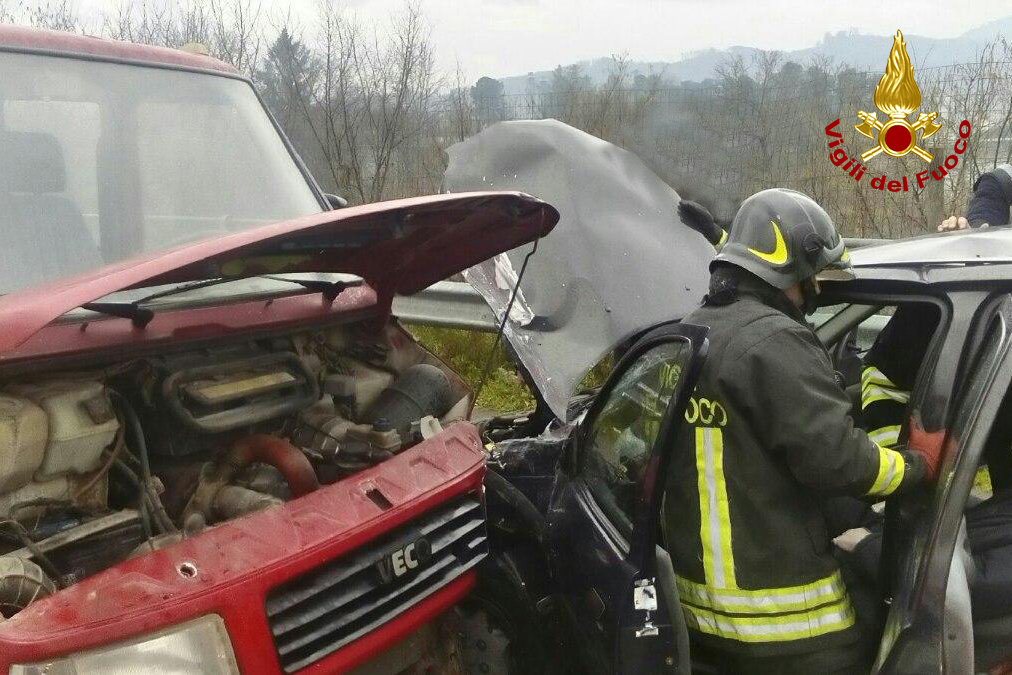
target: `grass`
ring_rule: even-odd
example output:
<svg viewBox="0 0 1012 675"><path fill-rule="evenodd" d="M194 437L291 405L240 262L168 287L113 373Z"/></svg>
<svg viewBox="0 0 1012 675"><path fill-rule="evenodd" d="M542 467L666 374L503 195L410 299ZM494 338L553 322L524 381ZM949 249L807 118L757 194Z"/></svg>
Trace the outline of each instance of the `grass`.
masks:
<svg viewBox="0 0 1012 675"><path fill-rule="evenodd" d="M489 355L495 341L495 334L456 329L407 324L406 328L430 351L451 366L472 389L477 389ZM478 398L477 405L500 413L514 412L533 409L536 403L535 398L509 358L500 347L496 352L488 378Z"/></svg>
<svg viewBox="0 0 1012 675"><path fill-rule="evenodd" d="M458 329L406 324L406 328L430 351L451 366L473 390L477 389L489 354L495 340L495 334ZM476 405L501 413L531 410L537 405L535 398L506 352L498 348L487 380ZM603 359L589 371L578 386L577 391L601 386L613 367L613 359L609 356Z"/></svg>

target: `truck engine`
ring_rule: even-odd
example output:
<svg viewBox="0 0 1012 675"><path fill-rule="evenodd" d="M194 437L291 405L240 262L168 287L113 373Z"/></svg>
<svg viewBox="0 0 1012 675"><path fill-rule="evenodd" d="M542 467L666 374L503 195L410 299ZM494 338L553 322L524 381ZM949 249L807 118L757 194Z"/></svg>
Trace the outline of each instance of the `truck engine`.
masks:
<svg viewBox="0 0 1012 675"><path fill-rule="evenodd" d="M161 354L76 372L39 373L0 383L0 614L6 619L38 600L131 557L171 545L227 521L284 503L387 459L467 415L472 393L451 370L423 349L394 321L378 331L357 324L236 344ZM385 500L377 490L372 500Z"/></svg>

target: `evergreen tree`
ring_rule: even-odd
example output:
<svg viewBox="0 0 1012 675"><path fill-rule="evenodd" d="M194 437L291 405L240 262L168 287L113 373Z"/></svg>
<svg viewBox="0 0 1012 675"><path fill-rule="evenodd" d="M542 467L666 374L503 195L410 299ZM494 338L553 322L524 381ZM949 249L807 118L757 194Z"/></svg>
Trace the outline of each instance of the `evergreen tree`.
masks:
<svg viewBox="0 0 1012 675"><path fill-rule="evenodd" d="M313 54L302 42L291 35L287 28L283 28L271 46L255 76L259 90L269 108L292 139L299 136L312 99L318 70Z"/></svg>

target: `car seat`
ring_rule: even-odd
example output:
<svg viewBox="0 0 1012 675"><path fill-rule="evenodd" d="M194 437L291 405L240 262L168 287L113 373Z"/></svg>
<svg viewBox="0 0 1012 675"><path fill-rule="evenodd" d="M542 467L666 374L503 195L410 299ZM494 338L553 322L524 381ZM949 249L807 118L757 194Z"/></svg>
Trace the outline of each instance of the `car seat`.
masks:
<svg viewBox="0 0 1012 675"><path fill-rule="evenodd" d="M4 243L0 250L0 292L7 292L100 267L103 263L98 247L88 231L77 204L66 194L66 169L61 145L54 135L38 132L4 132L0 138L0 230Z"/></svg>

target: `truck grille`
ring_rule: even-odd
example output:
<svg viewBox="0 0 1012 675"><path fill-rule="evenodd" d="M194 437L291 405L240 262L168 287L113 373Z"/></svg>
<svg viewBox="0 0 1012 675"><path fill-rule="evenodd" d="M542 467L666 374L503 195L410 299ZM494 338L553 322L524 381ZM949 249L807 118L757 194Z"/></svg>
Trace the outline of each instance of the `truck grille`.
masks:
<svg viewBox="0 0 1012 675"><path fill-rule="evenodd" d="M488 554L483 507L477 496L469 495L427 513L360 549L323 565L273 590L266 599L266 612L282 667L289 673L307 666L362 636L448 584L481 561Z"/></svg>

